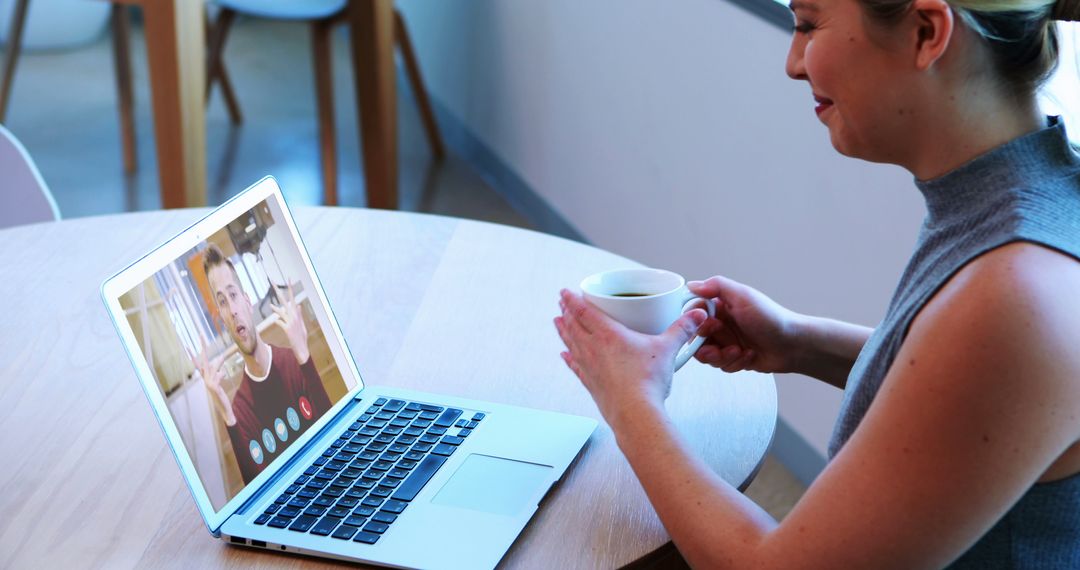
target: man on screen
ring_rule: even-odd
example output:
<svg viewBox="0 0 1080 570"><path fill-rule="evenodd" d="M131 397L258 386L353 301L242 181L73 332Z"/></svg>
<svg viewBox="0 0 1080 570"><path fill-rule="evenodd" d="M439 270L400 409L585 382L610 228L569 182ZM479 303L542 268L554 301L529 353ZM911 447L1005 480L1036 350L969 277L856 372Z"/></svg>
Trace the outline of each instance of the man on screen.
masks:
<svg viewBox="0 0 1080 570"><path fill-rule="evenodd" d="M256 310L241 286L235 268L218 247L211 245L204 253L204 268L213 299L228 331L244 360L244 376L231 402L222 385L224 355L210 361L205 344L195 363L227 428L244 483L250 482L293 440L330 408L329 398L310 356L306 327L290 286L284 304L272 307L278 318L273 324L283 331L289 346L279 347L265 342L256 330Z"/></svg>

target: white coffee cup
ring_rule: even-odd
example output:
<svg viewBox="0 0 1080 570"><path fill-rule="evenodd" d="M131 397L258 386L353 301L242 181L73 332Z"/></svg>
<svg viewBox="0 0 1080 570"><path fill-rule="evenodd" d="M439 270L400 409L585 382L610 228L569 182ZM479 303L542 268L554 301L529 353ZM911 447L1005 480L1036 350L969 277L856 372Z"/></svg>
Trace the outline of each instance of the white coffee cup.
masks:
<svg viewBox="0 0 1080 570"><path fill-rule="evenodd" d="M704 302L709 316L715 316L715 303L710 299L706 299L693 294L687 288L683 277L670 271L646 268L605 271L584 278L580 286L586 300L591 304L629 328L643 333L655 335L663 332L696 302ZM704 343L705 337L697 336L680 350L675 359L675 370L681 368Z"/></svg>

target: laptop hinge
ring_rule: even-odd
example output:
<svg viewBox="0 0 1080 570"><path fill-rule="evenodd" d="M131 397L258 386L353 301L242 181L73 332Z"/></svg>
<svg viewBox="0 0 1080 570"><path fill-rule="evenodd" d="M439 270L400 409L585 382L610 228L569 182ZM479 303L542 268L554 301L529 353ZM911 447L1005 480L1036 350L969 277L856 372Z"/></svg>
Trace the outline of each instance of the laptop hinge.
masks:
<svg viewBox="0 0 1080 570"><path fill-rule="evenodd" d="M276 486L285 474L291 472L300 458L305 457L308 451L322 442L324 437L333 429L337 427L340 419L351 413L362 402L358 395L341 409L332 421L328 422L325 426L284 464L277 471L272 477L265 482L261 488L244 502L237 510L233 512L233 516L238 515L244 515L251 506L260 502L268 491Z"/></svg>

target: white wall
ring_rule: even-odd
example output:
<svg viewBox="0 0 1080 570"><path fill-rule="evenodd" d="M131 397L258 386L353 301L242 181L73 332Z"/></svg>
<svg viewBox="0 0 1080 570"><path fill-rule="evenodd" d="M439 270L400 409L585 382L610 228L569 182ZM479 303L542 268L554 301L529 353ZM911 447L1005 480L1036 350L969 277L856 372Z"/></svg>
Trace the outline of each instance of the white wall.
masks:
<svg viewBox="0 0 1080 570"><path fill-rule="evenodd" d="M830 146L825 128L816 119L808 86L785 77L784 64L789 38L786 32L722 0L606 0L576 1L457 0L453 2L399 1L406 16L431 93L545 200L594 244L651 265L673 269L695 279L719 272L757 287L793 309L874 325L880 319L911 248L924 210L910 174L895 167L869 164L839 156ZM786 377L778 381L782 418L823 455L841 397L838 391L804 378Z"/></svg>

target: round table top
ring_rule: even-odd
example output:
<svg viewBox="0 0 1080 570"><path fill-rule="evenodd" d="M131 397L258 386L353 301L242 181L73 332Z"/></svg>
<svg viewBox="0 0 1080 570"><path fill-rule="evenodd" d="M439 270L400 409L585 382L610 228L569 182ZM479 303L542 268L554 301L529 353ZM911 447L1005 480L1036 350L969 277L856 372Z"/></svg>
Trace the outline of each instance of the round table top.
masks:
<svg viewBox="0 0 1080 570"><path fill-rule="evenodd" d="M344 208L296 208L297 224L365 383L401 387L593 417L602 421L590 442L502 560L505 568L614 568L631 562L667 543L668 536L586 391L558 357L562 346L553 325L559 288L574 287L589 273L639 264L602 250L544 234L481 222L410 213ZM331 565L335 562L229 547L209 536L98 294L102 281L209 212L199 209L116 215L18 227L0 231L0 298L4 303L0 352L0 551L11 566L181 566L186 567ZM692 361L677 374L667 407L689 444L730 484L744 488L756 473L771 442L778 411L773 377L754 373L727 374Z"/></svg>

